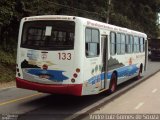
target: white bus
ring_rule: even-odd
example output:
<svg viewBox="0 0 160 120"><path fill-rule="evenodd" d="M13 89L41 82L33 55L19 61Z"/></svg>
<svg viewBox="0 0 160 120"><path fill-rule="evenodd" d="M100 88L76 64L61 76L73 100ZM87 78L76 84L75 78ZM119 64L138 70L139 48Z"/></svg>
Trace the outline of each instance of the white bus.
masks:
<svg viewBox="0 0 160 120"><path fill-rule="evenodd" d="M18 43L17 58L16 81L17 87L27 89L34 90L47 93L68 94L79 96L86 95L97 94L108 89L111 93L115 91L117 86L125 81L135 77L139 78L146 68L147 60L147 35L143 33L112 25L85 18L73 16L53 15L47 15L45 16L39 16L27 17L22 19L20 25Z"/></svg>

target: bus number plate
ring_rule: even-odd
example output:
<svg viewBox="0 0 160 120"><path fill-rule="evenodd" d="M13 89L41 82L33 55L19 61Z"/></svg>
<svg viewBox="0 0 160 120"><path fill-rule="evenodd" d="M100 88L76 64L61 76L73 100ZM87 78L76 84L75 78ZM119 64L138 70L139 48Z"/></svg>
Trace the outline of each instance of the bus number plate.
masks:
<svg viewBox="0 0 160 120"><path fill-rule="evenodd" d="M58 53L59 59L60 60L71 60L71 56L72 58L71 53Z"/></svg>

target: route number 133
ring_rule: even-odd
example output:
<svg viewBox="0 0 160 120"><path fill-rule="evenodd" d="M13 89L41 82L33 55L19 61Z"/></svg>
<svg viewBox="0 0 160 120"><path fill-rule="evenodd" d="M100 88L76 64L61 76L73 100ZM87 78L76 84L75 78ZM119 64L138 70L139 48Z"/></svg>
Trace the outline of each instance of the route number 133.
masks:
<svg viewBox="0 0 160 120"><path fill-rule="evenodd" d="M71 53L58 53L59 59L60 60L71 60Z"/></svg>

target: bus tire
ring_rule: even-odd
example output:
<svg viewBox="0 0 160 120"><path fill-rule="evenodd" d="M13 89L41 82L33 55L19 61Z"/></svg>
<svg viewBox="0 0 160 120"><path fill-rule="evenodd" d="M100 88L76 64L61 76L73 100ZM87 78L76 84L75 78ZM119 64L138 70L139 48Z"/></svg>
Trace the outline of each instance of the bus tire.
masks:
<svg viewBox="0 0 160 120"><path fill-rule="evenodd" d="M142 70L143 66L141 65L139 69L138 75L137 75L136 79L139 80L140 80L142 76L141 73L142 75Z"/></svg>
<svg viewBox="0 0 160 120"><path fill-rule="evenodd" d="M115 92L117 87L117 77L116 73L113 73L111 77L111 78L110 82L111 80L109 87L109 93L111 94Z"/></svg>

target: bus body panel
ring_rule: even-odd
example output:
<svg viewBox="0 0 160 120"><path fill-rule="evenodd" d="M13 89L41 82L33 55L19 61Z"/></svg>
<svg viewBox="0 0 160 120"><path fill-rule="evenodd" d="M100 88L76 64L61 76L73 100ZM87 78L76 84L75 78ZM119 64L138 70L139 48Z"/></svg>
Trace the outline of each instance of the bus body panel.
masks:
<svg viewBox="0 0 160 120"><path fill-rule="evenodd" d="M109 31L104 29L100 29L96 27L94 27L88 26L86 22L85 21L84 30L84 35L85 33L85 29L88 28L98 29L99 31L100 47L100 52L98 56L94 57L87 57L85 53L84 52L85 57L84 55L84 61L85 61L83 65L85 67L83 67L85 72L84 73L84 80L82 94L84 95L97 94L103 91L103 90L107 90L109 87L110 78L109 80L106 76L106 80L105 77L106 75L107 77L107 72L102 72L103 62L102 64L102 59L101 42L101 36L107 36L109 35ZM106 42L108 42L108 45L109 43L108 39ZM85 40L85 35L83 39ZM107 52L109 52L108 49ZM84 48L85 50L85 45Z"/></svg>
<svg viewBox="0 0 160 120"><path fill-rule="evenodd" d="M63 84L72 82L70 80L72 75L75 71L74 72L71 68L70 70L70 66L75 66L74 61L74 51L70 50L63 52L65 51L45 51L26 49L20 48L20 62L21 60L19 68L20 67L21 67L23 78L30 81L42 83L47 84ZM72 56L71 60L60 60L60 55L67 54L69 53ZM47 67L47 71L45 68L42 67ZM49 76L49 80L48 78Z"/></svg>
<svg viewBox="0 0 160 120"><path fill-rule="evenodd" d="M27 89L31 89L44 92L50 92L35 86L30 87L25 87L24 82L30 84L31 81L34 85L36 84L40 84L38 85L43 86L54 88L54 87L58 89L56 85L61 85L60 88L64 88L71 89L66 92L66 93L70 94L70 91L75 91L74 89L71 88L77 88L73 86L70 86L71 84L78 85L80 89L82 85L83 74L82 76L83 71L81 70L82 58L82 57L78 55L81 54L82 50L80 49L75 49L80 47L81 45L80 39L82 38L77 37L82 34L81 31L81 25L78 24L82 24L77 20L79 19L75 20L76 25L75 30L75 38L74 49L72 50L55 50L57 51L49 50L42 50L30 49L21 47L21 37L23 29L23 25L25 21L26 20L22 19L20 27L19 35L19 39L17 53L17 67L19 70L16 75L17 79L17 87L25 88ZM53 89L54 90L50 90L51 93L60 93L58 92ZM75 93L73 92L74 95L81 95L81 92L76 94L76 92ZM21 86L20 82L21 83L23 84Z"/></svg>
<svg viewBox="0 0 160 120"><path fill-rule="evenodd" d="M84 57L85 61L84 65L85 67L84 71L87 71L85 72L84 73L84 81L82 94L85 95L93 94L97 94L104 90L110 89L109 88L110 82L112 73L115 71L117 72L117 84L120 84L126 81L127 80L137 76L140 68L141 63L143 65L143 69L142 72L144 70L145 60L145 51L140 53L135 53L122 55L118 55L118 54L111 56L108 57L108 62L109 62L108 66L108 70L106 73L107 79L105 88L102 89L103 85L102 82L104 82L104 73L101 73L100 67L101 69L102 67L102 53L99 54L101 55L91 58L86 58L86 56ZM100 31L105 31L105 33L105 34L109 36L110 33L111 32L103 28L95 27L94 25L98 25L97 22L93 21L92 24L93 26L85 26L85 28L89 27L97 29L101 30ZM144 37L146 41L146 36L142 34L141 33L141 37ZM108 46L110 43L110 37L108 40ZM103 32L101 32L100 35L100 36L104 34ZM108 53L109 55L110 51L108 48ZM117 66L117 64L120 64L120 66ZM128 32L124 33L126 34L128 34ZM111 66L110 64L111 61ZM125 32L121 32L123 33ZM85 37L84 38L85 40ZM101 48L100 49L101 51ZM112 65L113 64L115 65ZM95 71L97 72L94 72Z"/></svg>

